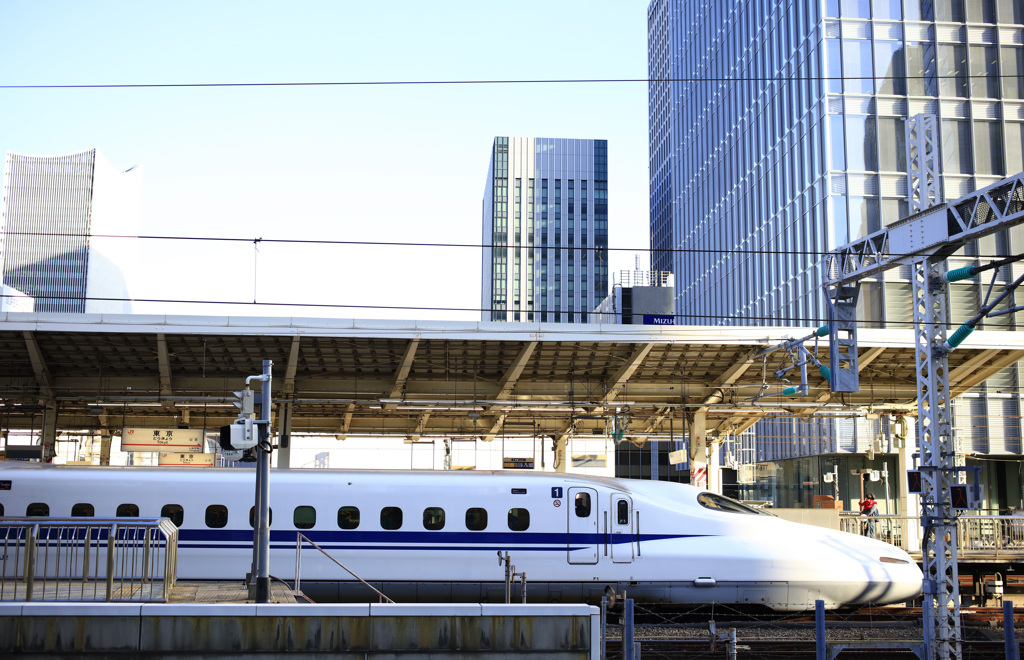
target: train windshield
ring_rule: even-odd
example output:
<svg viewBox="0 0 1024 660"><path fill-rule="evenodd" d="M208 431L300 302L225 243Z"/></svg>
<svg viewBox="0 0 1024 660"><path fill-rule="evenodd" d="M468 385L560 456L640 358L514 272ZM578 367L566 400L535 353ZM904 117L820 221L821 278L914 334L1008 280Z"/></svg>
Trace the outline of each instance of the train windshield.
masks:
<svg viewBox="0 0 1024 660"><path fill-rule="evenodd" d="M723 511L735 513L759 515L769 515L765 513L732 499L714 493L704 492L698 495L698 503L703 507L718 511Z"/></svg>

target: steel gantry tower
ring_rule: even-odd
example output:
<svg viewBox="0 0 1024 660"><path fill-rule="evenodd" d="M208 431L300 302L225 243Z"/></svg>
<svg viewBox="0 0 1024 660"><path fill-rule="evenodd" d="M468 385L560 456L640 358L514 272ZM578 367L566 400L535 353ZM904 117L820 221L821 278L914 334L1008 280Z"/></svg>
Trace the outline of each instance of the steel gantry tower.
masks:
<svg viewBox="0 0 1024 660"><path fill-rule="evenodd" d="M952 434L948 354L968 336L980 319L990 315L996 304L1011 295L1024 276L1005 286L993 303L986 299L978 313L947 339L949 284L1021 258L1013 257L989 265L947 271L947 258L970 242L1024 222L1024 172L950 202L924 210L829 253L825 258L824 278L830 304L830 331L831 387L834 392L850 392L858 390L855 310L859 281L899 266L911 268L921 481L921 518L923 530L924 651L931 659L961 658L960 610L957 559L956 509L965 507L952 499L959 477ZM1002 314L1018 311L1013 305Z"/></svg>

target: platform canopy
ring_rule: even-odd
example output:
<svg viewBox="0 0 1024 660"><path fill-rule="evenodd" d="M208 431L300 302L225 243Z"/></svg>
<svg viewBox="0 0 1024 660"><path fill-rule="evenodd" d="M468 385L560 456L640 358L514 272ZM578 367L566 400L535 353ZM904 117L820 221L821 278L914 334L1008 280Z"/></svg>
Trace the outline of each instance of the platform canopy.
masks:
<svg viewBox="0 0 1024 660"><path fill-rule="evenodd" d="M260 374L263 360L272 360L275 415L287 415L292 433L314 432L345 436L459 437L552 436L612 433L615 415L630 441L680 436L685 415L705 411L709 433L741 432L765 415L864 415L881 406L906 406L913 415L916 393L911 330L859 330L860 392L834 396L813 365L808 371L808 395L782 396L783 388L799 384L799 369L788 371L789 383L777 381L774 374L788 363L785 349L761 356L765 348L811 333L814 328L384 321L337 319L9 313L0 316L0 429L39 429L48 410L58 432L119 432L122 427L215 429L236 417L233 392L243 387L247 376ZM980 331L950 356L950 384L955 397L1024 357L1024 333ZM827 363L827 346L822 339L815 354Z"/></svg>

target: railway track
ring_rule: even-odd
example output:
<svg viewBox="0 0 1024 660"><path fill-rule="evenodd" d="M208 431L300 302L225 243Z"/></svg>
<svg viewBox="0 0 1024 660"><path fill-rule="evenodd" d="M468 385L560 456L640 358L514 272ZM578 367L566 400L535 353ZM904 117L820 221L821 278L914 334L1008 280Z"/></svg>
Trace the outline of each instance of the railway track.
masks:
<svg viewBox="0 0 1024 660"><path fill-rule="evenodd" d="M814 613L779 613L717 605L707 605L686 609L644 605L636 605L634 633L644 658L720 658L726 655L727 644L719 640L713 644L709 622L714 621L715 630L720 633L735 629L741 658L792 659L816 658L816 649ZM828 644L889 641L918 644L923 638L921 609L901 607L867 607L827 613L826 632ZM963 610L963 659L986 660L1005 657L1001 608L973 608ZM917 658L911 650L891 649L844 650L842 657L865 659ZM621 644L622 627L613 611L608 618L607 659L622 657ZM1018 643L1024 639L1023 626L1018 625ZM1024 621L1024 610L1014 616L1018 624Z"/></svg>
<svg viewBox="0 0 1024 660"><path fill-rule="evenodd" d="M676 660L683 657L692 660L713 659L718 660L726 656L726 649L720 644L713 650L708 642L669 640L641 640L642 656L643 660L660 659ZM801 642L770 640L741 640L740 644L746 648L739 651L739 656L747 660L759 659L772 660L813 660L816 656L815 642ZM963 660L1002 660L1005 656L1003 644L998 642L966 642L963 646ZM906 649L873 649L869 650L845 650L840 657L862 660L875 660L916 659L917 655ZM623 657L619 643L610 641L607 648L606 660L616 660Z"/></svg>

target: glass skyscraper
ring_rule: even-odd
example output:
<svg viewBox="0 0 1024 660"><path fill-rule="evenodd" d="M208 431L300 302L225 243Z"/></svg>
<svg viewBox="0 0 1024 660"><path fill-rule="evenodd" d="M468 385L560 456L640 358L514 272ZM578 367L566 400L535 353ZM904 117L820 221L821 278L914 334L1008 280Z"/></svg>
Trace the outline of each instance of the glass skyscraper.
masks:
<svg viewBox="0 0 1024 660"><path fill-rule="evenodd" d="M608 290L608 205L607 140L495 137L483 200L483 240L481 318L486 321L588 322L588 314L606 297Z"/></svg>
<svg viewBox="0 0 1024 660"><path fill-rule="evenodd" d="M915 115L934 118L938 130L940 201L954 199L1024 169L1024 4L1019 0L724 0L720 1L652 0L648 9L651 268L674 272L679 323L816 327L827 319L820 264L827 251L905 217L910 213L906 130ZM1022 454L1019 414L1019 366L1012 367L957 401L956 431L969 452ZM878 421L867 426L830 422L813 427L777 422L758 446L762 460L862 449L878 430ZM908 328L912 322L909 274L896 270L861 284L858 317L868 327ZM951 268L1024 252L1024 227L985 239L950 259ZM974 315L982 301L988 281L959 283L951 287L950 322L957 325ZM1017 314L984 321L986 329L1017 329ZM1011 282L1015 276L1008 267L999 276Z"/></svg>
<svg viewBox="0 0 1024 660"><path fill-rule="evenodd" d="M6 152L0 237L0 271L2 283L34 299L34 312L130 313L131 303L122 268L131 262L137 249L135 243L113 237L137 234L141 203L141 168L131 168L124 172L114 169L95 148L81 153L46 156L28 155Z"/></svg>

